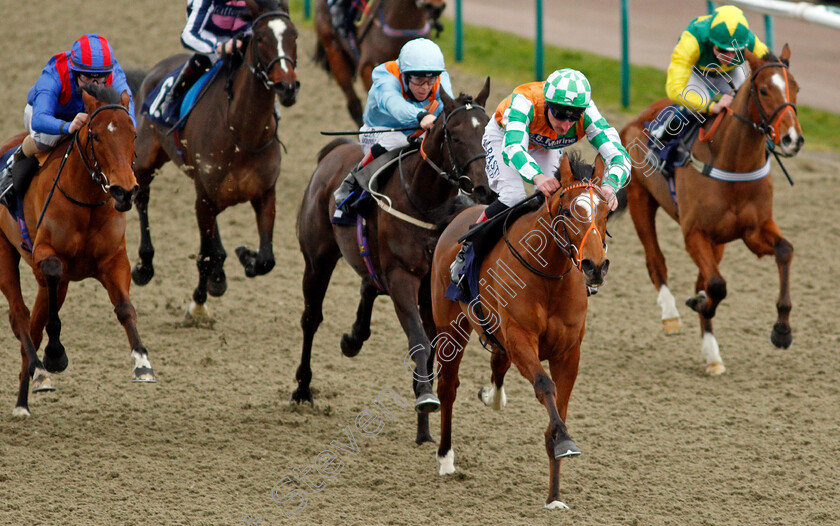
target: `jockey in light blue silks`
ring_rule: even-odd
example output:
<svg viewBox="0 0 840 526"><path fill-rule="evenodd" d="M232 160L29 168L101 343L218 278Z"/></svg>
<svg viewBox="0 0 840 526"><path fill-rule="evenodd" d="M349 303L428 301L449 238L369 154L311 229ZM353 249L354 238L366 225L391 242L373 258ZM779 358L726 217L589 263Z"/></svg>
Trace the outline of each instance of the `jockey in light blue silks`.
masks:
<svg viewBox="0 0 840 526"><path fill-rule="evenodd" d="M445 69L444 57L438 45L424 37L408 41L402 48L398 59L381 64L372 70L372 85L369 92L363 117L362 132L399 128L418 127L417 131L397 131L377 133L361 133L361 142L365 156L354 171L350 173L335 194L337 205L341 205L351 193L355 185L354 173L385 152L408 145L410 136L420 136L433 126L436 118L443 110L441 90L445 91L449 97L453 98L450 78ZM342 209L336 211L336 218L341 215Z"/></svg>
<svg viewBox="0 0 840 526"><path fill-rule="evenodd" d="M126 92L131 95L124 72L113 55L113 50L105 38L96 34L87 34L78 39L69 51L59 53L50 58L36 83L29 91L24 116L24 125L29 133L15 153L11 156L0 177L0 202L11 208L16 206L16 195L23 196L38 168L36 153L50 151L64 136L74 133L87 123L88 118L81 93L81 88L90 84L99 84L111 86L119 93ZM133 98L130 103L129 115L136 126Z"/></svg>

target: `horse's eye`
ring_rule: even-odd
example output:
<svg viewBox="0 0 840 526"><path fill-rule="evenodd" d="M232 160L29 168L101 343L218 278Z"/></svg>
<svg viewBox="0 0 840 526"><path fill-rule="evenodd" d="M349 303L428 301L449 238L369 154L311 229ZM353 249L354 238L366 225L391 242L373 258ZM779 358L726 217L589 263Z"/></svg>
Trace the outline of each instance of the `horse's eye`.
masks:
<svg viewBox="0 0 840 526"><path fill-rule="evenodd" d="M766 87L761 87L759 90L760 94L765 96L768 95L768 91Z"/></svg>
<svg viewBox="0 0 840 526"><path fill-rule="evenodd" d="M90 135L91 139L97 142L100 142L100 139L97 133L91 132Z"/></svg>

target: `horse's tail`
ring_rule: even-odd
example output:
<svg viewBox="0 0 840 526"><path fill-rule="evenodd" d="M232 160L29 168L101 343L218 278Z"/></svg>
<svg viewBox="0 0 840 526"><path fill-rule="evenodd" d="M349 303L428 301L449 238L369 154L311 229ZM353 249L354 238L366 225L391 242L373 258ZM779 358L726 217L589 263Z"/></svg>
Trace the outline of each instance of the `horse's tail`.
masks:
<svg viewBox="0 0 840 526"><path fill-rule="evenodd" d="M323 159L327 155L333 150L337 147L346 144L350 144L356 142L346 137L340 137L335 139L329 143L320 150L317 155L317 163L320 163Z"/></svg>

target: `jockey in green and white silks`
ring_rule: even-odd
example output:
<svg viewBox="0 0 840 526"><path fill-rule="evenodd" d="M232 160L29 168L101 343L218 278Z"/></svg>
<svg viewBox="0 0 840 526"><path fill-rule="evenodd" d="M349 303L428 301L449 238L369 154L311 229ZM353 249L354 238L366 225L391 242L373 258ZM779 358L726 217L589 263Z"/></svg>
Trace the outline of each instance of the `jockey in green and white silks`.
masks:
<svg viewBox="0 0 840 526"><path fill-rule="evenodd" d="M553 72L545 82L534 82L518 86L512 94L501 102L485 130L483 143L487 156L486 170L490 186L499 196L499 201L509 207L526 196L522 181L535 184L547 197L560 186L553 174L559 165L564 148L586 137L604 159L607 167L603 188L605 197L612 200L616 191L626 183L630 170L629 156L622 145L617 131L602 117L591 97L590 85L584 74L572 69L563 69Z"/></svg>

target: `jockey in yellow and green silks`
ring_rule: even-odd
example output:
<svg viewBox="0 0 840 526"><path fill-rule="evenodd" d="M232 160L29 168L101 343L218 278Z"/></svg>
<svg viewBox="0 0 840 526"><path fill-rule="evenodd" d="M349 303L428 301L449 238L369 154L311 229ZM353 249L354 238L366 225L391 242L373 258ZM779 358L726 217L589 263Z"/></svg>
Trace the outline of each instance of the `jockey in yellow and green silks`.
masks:
<svg viewBox="0 0 840 526"><path fill-rule="evenodd" d="M742 85L746 78L743 66L744 61L743 50L747 49L762 58L770 49L753 34L743 12L735 6L725 5L717 8L712 14L695 18L682 33L678 43L673 51L667 72L666 91L668 98L680 105L700 113L718 113L732 102L731 93Z"/></svg>

